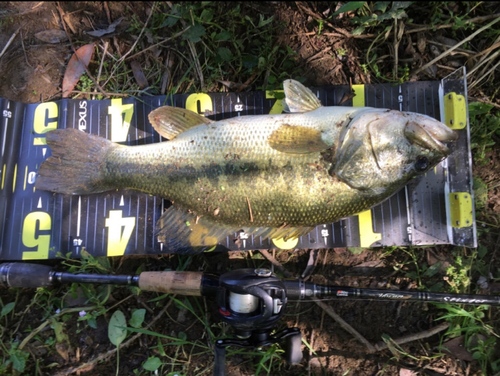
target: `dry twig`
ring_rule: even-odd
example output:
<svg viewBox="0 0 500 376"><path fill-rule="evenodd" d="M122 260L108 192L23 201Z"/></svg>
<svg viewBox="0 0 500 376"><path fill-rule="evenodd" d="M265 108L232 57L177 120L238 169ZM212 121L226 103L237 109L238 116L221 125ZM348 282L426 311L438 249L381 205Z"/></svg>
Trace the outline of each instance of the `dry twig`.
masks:
<svg viewBox="0 0 500 376"><path fill-rule="evenodd" d="M434 26L432 25L423 26L415 29L408 30L407 33L415 33L424 31L435 30L453 27L455 23L451 23L447 24ZM465 24L474 23L478 23L486 21L492 19L496 19L500 17L500 14L497 13L492 15L475 17L469 20L464 21ZM413 24L407 24L411 26Z"/></svg>
<svg viewBox="0 0 500 376"><path fill-rule="evenodd" d="M367 347L368 352L372 353L377 351L375 347L358 332L351 326L346 322L334 311L332 307L321 301L317 299L311 299L319 306L332 318L345 330L351 334L359 341Z"/></svg>
<svg viewBox="0 0 500 376"><path fill-rule="evenodd" d="M430 337L440 332L445 330L449 327L449 323L445 322L437 326L425 331L420 332L415 334L411 334L392 341L396 344L400 345L403 344ZM380 342L375 345L375 350L378 351L384 350L388 348L388 344L384 342Z"/></svg>
<svg viewBox="0 0 500 376"><path fill-rule="evenodd" d="M248 206L250 218L250 222L253 222L253 217L251 205L248 197L246 197L246 199Z"/></svg>
<svg viewBox="0 0 500 376"><path fill-rule="evenodd" d="M180 36L192 27L190 25L183 30L177 33L170 37L163 40L144 49L131 56L127 57L126 60L128 60L132 59L149 50L162 45L167 42Z"/></svg>
<svg viewBox="0 0 500 376"><path fill-rule="evenodd" d="M6 44L0 53L0 58L2 57L10 45L21 29L22 28L18 28L13 34L7 42Z"/></svg>

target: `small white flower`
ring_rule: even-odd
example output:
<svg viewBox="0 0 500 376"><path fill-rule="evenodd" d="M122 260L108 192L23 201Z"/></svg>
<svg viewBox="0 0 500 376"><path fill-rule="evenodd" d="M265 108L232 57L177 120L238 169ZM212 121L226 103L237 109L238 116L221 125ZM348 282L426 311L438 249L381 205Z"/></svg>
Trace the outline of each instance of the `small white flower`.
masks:
<svg viewBox="0 0 500 376"><path fill-rule="evenodd" d="M82 317L86 316L87 312L83 310L79 312L79 316Z"/></svg>
<svg viewBox="0 0 500 376"><path fill-rule="evenodd" d="M57 314L58 314L62 311L59 309L58 309L54 312Z"/></svg>

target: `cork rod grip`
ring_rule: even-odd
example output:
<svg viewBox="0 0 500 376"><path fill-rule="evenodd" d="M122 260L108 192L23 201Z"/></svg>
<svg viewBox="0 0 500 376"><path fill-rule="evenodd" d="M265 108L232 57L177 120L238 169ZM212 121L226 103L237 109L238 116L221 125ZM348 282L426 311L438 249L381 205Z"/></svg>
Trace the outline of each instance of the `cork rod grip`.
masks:
<svg viewBox="0 0 500 376"><path fill-rule="evenodd" d="M139 289L146 291L155 291L175 294L197 296L201 296L201 288L202 272L186 272L168 271L166 272L144 272L140 274L139 281Z"/></svg>

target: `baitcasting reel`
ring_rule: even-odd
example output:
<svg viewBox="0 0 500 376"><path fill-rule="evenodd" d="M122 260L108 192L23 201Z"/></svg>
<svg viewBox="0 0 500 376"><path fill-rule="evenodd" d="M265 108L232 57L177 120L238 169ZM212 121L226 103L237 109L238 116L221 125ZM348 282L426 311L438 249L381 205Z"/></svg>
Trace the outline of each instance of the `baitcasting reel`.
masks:
<svg viewBox="0 0 500 376"><path fill-rule="evenodd" d="M288 328L272 334L274 328L284 312L287 304L287 297L285 284L268 269L241 269L226 273L220 276L216 297L221 320L232 326L235 330L236 338L217 340L215 347L215 362L214 375L224 375L225 347L234 346L249 348L257 348L283 341L285 342L285 359L290 364L298 364L302 360L301 343L301 331L297 328Z"/></svg>

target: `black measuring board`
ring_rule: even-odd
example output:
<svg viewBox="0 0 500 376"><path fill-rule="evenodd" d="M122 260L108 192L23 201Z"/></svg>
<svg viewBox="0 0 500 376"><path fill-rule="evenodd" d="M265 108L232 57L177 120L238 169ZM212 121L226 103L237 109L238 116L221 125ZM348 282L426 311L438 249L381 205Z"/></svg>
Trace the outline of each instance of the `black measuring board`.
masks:
<svg viewBox="0 0 500 376"><path fill-rule="evenodd" d="M83 249L95 256L113 256L175 252L155 240L155 224L169 203L160 198L129 190L123 190L85 196L70 196L35 190L34 184L39 166L51 153L44 136L47 131L58 128L75 128L127 145L141 145L167 141L154 131L147 117L150 111L164 105L183 107L203 114L214 120L237 116L279 113L282 109L279 93L261 92L240 93L200 93L138 98L121 98L109 100L73 100L67 99L37 104L24 104L0 98L2 114L0 133L0 260L22 260L55 258L58 252L78 258ZM315 248L383 246L422 244L446 244L454 241L446 206L445 186L449 186L448 167L443 162L418 181L413 182L381 204L368 211L332 224L320 225L309 234L285 243L244 234L228 234L226 241L221 243L219 250L242 250L280 248ZM372 85L356 86L357 101L362 100L365 106L419 112L440 119L442 102L439 94L443 84L438 82L413 82L399 85L383 84ZM312 88L324 106L338 105L351 90L348 86ZM470 155L468 139L452 153L463 155L465 159ZM468 169L455 169L453 173L467 175L454 177L456 181L470 181ZM462 236L460 244L472 246L476 238ZM347 100L342 106L353 106L353 100ZM468 127L462 131L467 138Z"/></svg>

